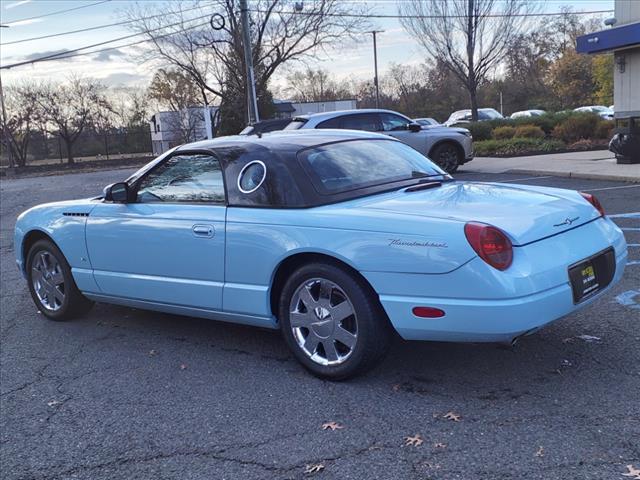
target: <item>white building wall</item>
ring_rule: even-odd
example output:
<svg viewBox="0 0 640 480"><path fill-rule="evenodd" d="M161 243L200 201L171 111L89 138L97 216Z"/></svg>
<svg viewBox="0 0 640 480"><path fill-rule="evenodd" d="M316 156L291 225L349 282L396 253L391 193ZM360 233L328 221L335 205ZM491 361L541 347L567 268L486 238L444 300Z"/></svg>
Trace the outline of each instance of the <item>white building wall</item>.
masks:
<svg viewBox="0 0 640 480"><path fill-rule="evenodd" d="M293 116L335 111L356 109L356 99L350 99L348 100L331 101L321 102L307 102L293 103L291 104L295 110L292 115Z"/></svg>
<svg viewBox="0 0 640 480"><path fill-rule="evenodd" d="M636 47L615 52L614 81L614 105L616 114L616 118L635 117L640 116L640 47ZM615 17L617 21L614 28L627 24L636 22L640 22L640 0L616 0L615 5ZM624 72L620 72L620 64L624 62Z"/></svg>

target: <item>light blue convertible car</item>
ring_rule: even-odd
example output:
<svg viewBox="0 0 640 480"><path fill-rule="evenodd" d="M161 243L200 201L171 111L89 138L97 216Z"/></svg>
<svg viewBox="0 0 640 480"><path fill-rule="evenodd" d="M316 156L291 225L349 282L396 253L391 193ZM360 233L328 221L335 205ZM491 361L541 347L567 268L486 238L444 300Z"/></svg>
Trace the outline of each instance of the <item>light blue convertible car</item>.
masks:
<svg viewBox="0 0 640 480"><path fill-rule="evenodd" d="M364 371L383 356L395 331L405 339L471 342L510 342L599 298L622 277L628 253L622 232L605 215L596 197L574 191L528 186L457 181L412 148L390 137L361 132L327 130L282 132L257 136L228 137L180 146L157 158L125 181L107 186L102 197L40 205L19 215L15 232L17 263L24 274L37 308L50 319L61 320L84 313L97 301L278 329L299 361L316 375L339 380Z"/></svg>

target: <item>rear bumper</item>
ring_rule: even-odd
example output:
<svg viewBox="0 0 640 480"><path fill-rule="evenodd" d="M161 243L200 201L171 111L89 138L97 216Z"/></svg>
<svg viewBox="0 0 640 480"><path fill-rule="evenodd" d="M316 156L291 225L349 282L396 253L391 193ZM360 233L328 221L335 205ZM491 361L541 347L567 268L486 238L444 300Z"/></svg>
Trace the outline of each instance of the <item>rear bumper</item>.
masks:
<svg viewBox="0 0 640 480"><path fill-rule="evenodd" d="M572 291L568 283L534 294L518 298L498 300L450 299L446 298L381 296L380 299L388 315L400 335L406 340L422 340L468 342L509 342L522 334L529 333L578 310L592 303L607 293L622 277L627 260L627 251L616 257L616 272L612 281L605 289L587 300L578 304L573 304ZM422 305L440 308L446 312L445 317L434 319L417 318L412 313L412 307Z"/></svg>
<svg viewBox="0 0 640 480"><path fill-rule="evenodd" d="M627 261L627 248L621 231L609 219L599 219L573 231L517 249L514 254L514 263L505 273L493 269L477 257L452 272L438 275L413 275L404 279L397 275L363 272L379 294L380 300L393 326L402 337L408 340L422 340L468 342L508 342L523 334L531 332L589 305L603 296L622 278ZM615 251L615 273L609 285L588 300L574 305L568 273L568 266L612 245ZM414 306L425 306L439 308L445 312L445 316L431 319L415 317L412 312ZM556 252L552 257L548 252Z"/></svg>

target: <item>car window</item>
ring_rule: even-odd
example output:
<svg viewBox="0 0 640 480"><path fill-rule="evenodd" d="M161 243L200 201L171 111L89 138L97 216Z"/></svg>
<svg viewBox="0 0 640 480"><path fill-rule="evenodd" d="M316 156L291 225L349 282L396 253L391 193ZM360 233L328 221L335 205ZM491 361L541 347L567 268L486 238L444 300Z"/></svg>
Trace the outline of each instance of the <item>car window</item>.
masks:
<svg viewBox="0 0 640 480"><path fill-rule="evenodd" d="M166 202L192 202L224 203L225 197L222 173L219 162L214 156L203 154L186 154L172 156L140 180L136 201L143 203Z"/></svg>
<svg viewBox="0 0 640 480"><path fill-rule="evenodd" d="M387 113L381 113L380 118L382 123L383 131L391 131L406 130L407 126L410 122L406 119L398 115Z"/></svg>
<svg viewBox="0 0 640 480"><path fill-rule="evenodd" d="M352 140L328 144L303 150L297 155L310 176L313 184L317 191L322 194L338 193L382 184L447 174L417 151L402 142L390 140L369 139L371 140Z"/></svg>
<svg viewBox="0 0 640 480"><path fill-rule="evenodd" d="M378 118L378 115L374 113L364 113L362 114L345 115L341 117L341 128L375 132L380 130Z"/></svg>
<svg viewBox="0 0 640 480"><path fill-rule="evenodd" d="M342 117L336 117L329 119L319 123L315 128L320 129L339 129L341 124Z"/></svg>

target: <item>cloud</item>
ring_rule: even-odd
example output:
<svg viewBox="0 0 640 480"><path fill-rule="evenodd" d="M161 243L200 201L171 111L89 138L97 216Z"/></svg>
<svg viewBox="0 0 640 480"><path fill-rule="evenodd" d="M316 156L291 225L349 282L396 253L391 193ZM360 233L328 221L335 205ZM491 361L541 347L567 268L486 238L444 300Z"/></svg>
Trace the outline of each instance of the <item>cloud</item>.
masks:
<svg viewBox="0 0 640 480"><path fill-rule="evenodd" d="M20 0L13 3L9 4L5 6L5 9L10 9L26 4L31 2L31 0Z"/></svg>
<svg viewBox="0 0 640 480"><path fill-rule="evenodd" d="M43 21L41 18L35 18L31 19L27 19L18 21L11 22L4 24L10 27L14 27L18 26L27 25L35 23L39 23Z"/></svg>
<svg viewBox="0 0 640 480"><path fill-rule="evenodd" d="M25 61L35 60L40 58L42 57L46 57L51 55L62 54L69 52L69 49L61 49L59 50L52 50L48 51L36 52L26 55L24 58Z"/></svg>
<svg viewBox="0 0 640 480"><path fill-rule="evenodd" d="M122 57L127 55L119 49L112 49L105 51L99 52L95 57L94 55L93 60L101 62L105 62L109 61L114 57Z"/></svg>
<svg viewBox="0 0 640 480"><path fill-rule="evenodd" d="M124 72L117 72L109 74L105 77L101 78L103 83L108 86L130 86L137 85L148 82L149 78L144 75L135 74Z"/></svg>

